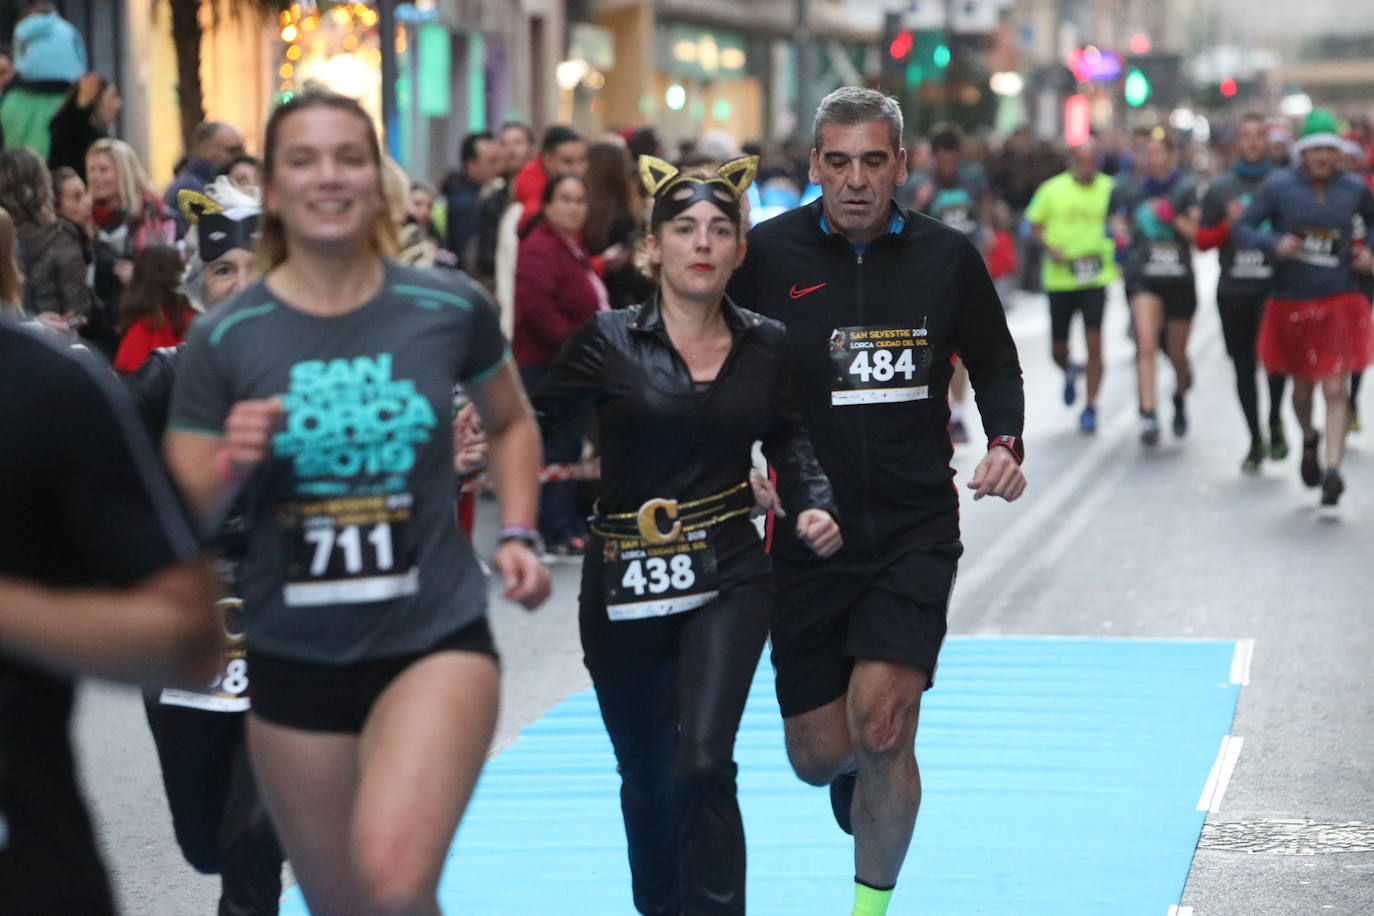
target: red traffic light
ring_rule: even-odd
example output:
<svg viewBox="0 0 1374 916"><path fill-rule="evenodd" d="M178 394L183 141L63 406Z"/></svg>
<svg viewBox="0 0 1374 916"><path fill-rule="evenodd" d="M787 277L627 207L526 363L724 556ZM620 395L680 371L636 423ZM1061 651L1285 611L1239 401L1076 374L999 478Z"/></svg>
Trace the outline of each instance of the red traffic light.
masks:
<svg viewBox="0 0 1374 916"><path fill-rule="evenodd" d="M1237 95L1238 89L1235 79L1227 77L1221 81L1219 89L1221 95L1226 98L1231 98Z"/></svg>
<svg viewBox="0 0 1374 916"><path fill-rule="evenodd" d="M889 52L892 58L897 59L904 59L910 52L912 48L914 39L911 30L904 29L897 34L890 44L889 48Z"/></svg>

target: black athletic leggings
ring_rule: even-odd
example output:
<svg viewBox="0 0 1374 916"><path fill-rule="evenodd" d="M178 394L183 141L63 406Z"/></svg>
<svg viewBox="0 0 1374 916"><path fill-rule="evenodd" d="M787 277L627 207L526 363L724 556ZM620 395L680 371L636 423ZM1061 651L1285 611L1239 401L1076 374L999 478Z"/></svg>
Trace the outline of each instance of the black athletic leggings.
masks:
<svg viewBox="0 0 1374 916"><path fill-rule="evenodd" d="M1256 348L1259 331L1265 308L1266 296L1223 296L1218 293L1218 305L1227 352L1234 364L1236 376L1236 389L1252 440L1261 439L1258 405L1258 392L1255 376L1259 367ZM1280 374L1268 374L1269 408L1268 422L1272 426L1281 422L1282 401L1287 377Z"/></svg>
<svg viewBox="0 0 1374 916"><path fill-rule="evenodd" d="M200 873L221 875L222 891L218 916L259 916L278 912L284 856L256 789L244 735L246 714L215 712L157 703L157 694L145 694L145 708L157 748L176 838L186 860Z"/></svg>
<svg viewBox="0 0 1374 916"><path fill-rule="evenodd" d="M700 609L666 617L612 622L606 616L597 554L589 551L583 582L580 621L585 658L622 777L621 802L628 844L635 907L646 916L701 916L745 913L745 839L737 799L733 748L746 697L765 642L772 591L768 577L756 577L728 590Z"/></svg>

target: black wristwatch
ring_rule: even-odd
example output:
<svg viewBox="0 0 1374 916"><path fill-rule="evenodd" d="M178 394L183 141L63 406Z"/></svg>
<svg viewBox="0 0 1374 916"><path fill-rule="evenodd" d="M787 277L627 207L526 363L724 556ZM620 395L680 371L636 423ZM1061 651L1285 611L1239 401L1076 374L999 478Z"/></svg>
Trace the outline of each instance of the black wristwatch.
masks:
<svg viewBox="0 0 1374 916"><path fill-rule="evenodd" d="M1010 450L1019 465L1024 461L1024 447L1020 437L1009 435L1002 435L991 438L988 445L989 450L1000 445Z"/></svg>
<svg viewBox="0 0 1374 916"><path fill-rule="evenodd" d="M520 525L510 525L502 527L498 535L498 546L509 541L517 541L523 543L537 555L542 555L544 546L542 539L536 529Z"/></svg>

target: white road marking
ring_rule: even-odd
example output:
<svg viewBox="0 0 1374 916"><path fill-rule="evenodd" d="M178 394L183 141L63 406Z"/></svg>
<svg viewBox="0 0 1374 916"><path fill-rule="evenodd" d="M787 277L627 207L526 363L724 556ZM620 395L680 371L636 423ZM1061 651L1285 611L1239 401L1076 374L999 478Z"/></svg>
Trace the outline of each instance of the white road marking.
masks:
<svg viewBox="0 0 1374 916"><path fill-rule="evenodd" d="M1195 810L1212 813L1219 812L1224 794L1236 766L1243 744L1243 738L1229 735L1222 739L1217 757Z"/></svg>
<svg viewBox="0 0 1374 916"><path fill-rule="evenodd" d="M1192 916L1193 910L1192 906L1171 905L1166 916Z"/></svg>
<svg viewBox="0 0 1374 916"><path fill-rule="evenodd" d="M1255 640L1251 638L1237 640L1230 676L1230 683L1245 686L1250 685L1250 674L1255 645Z"/></svg>

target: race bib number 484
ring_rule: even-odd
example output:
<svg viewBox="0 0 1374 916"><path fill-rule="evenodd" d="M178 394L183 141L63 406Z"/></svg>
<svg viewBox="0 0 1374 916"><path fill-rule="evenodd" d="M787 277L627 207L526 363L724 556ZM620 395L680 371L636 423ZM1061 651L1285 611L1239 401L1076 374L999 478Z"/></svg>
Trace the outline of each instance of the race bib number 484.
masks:
<svg viewBox="0 0 1374 916"><path fill-rule="evenodd" d="M897 327L849 327L834 329L829 341L832 374L831 401L833 406L916 401L929 398L929 380L932 356L925 328Z"/></svg>

